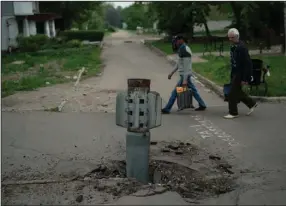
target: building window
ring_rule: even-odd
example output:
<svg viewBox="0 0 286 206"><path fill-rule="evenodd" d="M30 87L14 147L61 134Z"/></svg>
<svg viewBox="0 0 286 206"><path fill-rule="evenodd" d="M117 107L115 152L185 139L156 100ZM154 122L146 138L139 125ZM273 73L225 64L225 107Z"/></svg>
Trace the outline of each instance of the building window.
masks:
<svg viewBox="0 0 286 206"><path fill-rule="evenodd" d="M39 2L38 1L34 1L33 3L32 1L33 9L34 14L35 13L39 13Z"/></svg>
<svg viewBox="0 0 286 206"><path fill-rule="evenodd" d="M36 22L36 26L37 34L45 34L45 23L43 22Z"/></svg>
<svg viewBox="0 0 286 206"><path fill-rule="evenodd" d="M18 30L18 32L21 36L24 32L24 21L22 20L17 20Z"/></svg>

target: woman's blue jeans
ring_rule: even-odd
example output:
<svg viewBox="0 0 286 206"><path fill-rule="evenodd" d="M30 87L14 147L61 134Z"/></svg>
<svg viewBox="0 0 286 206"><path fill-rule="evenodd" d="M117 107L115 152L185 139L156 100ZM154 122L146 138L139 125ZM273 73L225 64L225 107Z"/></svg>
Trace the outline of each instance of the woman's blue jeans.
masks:
<svg viewBox="0 0 286 206"><path fill-rule="evenodd" d="M206 105L205 103L199 94L197 89L195 85L193 83L191 79L191 76L189 76L187 80L187 85L190 91L192 92L193 96L201 107L206 107ZM170 112L176 100L177 96L176 88L177 86L181 86L183 82L183 76L181 75L179 80L171 94L171 95L167 104L163 109L164 111L169 112Z"/></svg>

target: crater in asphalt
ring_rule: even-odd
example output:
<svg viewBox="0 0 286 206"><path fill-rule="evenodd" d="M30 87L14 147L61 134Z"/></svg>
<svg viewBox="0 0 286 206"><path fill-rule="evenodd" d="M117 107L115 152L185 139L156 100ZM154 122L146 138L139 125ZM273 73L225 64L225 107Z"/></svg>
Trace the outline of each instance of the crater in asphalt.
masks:
<svg viewBox="0 0 286 206"><path fill-rule="evenodd" d="M196 166L192 166L196 163L188 165L173 161L154 159L150 160L149 169L149 178L150 182L148 186L152 185L155 187L163 187L157 191L157 193L160 193L168 191L177 191L183 198L201 199L214 196L221 194L230 192L234 190L236 186L235 181L235 175L231 170L231 166L224 162L222 162L220 157L214 158L214 155L210 155L207 159L214 164L208 164L208 167L200 168ZM125 179L122 183L118 184L116 189L111 190L112 194L116 196L128 195L132 194L141 189L144 185L134 180L127 179L126 172L126 162L122 160L123 161L113 161L100 165L89 173L85 175L85 179L103 179L114 178ZM163 148L169 149L169 153L164 153L161 148L162 153L167 156L172 154L178 156L178 151L180 151L180 156L187 155L189 158L193 156L194 158L194 150L188 149L194 147L190 144L177 143L175 144L163 144ZM104 188L99 188L99 190L104 190ZM152 194L156 194L156 189Z"/></svg>
<svg viewBox="0 0 286 206"><path fill-rule="evenodd" d="M150 144L150 156L149 175L150 183L145 185L131 178L126 178L126 162L123 160L104 161L100 165L90 168L83 173L74 176L75 171L71 171L71 177L65 177L66 180L49 182L44 180L32 180L27 183L12 184L2 187L2 192L6 206L16 201L36 204L40 201L50 204L67 204L67 199L72 204L80 203L87 205L105 204L126 195L141 197L151 196L163 193L169 191L175 191L188 201L188 198L195 200L199 200L221 194L230 192L236 188L236 176L231 165L226 162L222 157L212 154L190 143L178 142L152 142ZM80 167L84 167L78 162L70 161L73 168Z"/></svg>

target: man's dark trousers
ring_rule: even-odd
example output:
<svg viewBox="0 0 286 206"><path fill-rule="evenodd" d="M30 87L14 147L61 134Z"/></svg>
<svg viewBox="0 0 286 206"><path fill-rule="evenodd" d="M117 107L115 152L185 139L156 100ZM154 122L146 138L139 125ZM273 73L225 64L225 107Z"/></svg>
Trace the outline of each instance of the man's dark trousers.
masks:
<svg viewBox="0 0 286 206"><path fill-rule="evenodd" d="M233 77L232 79L230 92L228 97L229 97L228 101L229 105L229 114L234 115L238 115L238 109L237 105L240 101L244 103L248 108L251 108L255 106L256 102L250 97L242 90L241 81L242 80L238 77Z"/></svg>

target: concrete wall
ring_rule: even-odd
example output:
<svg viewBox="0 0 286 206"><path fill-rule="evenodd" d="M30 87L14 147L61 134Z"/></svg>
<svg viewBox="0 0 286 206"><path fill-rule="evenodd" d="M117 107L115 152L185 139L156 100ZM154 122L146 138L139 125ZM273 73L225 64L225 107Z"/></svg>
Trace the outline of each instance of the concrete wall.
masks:
<svg viewBox="0 0 286 206"><path fill-rule="evenodd" d="M33 9L33 4L32 0L31 2L21 2L17 1L19 2L13 2L14 8L14 14L17 15L32 15L34 14Z"/></svg>
<svg viewBox="0 0 286 206"><path fill-rule="evenodd" d="M34 21L29 21L29 29L30 35L36 35L37 33L36 26L36 22Z"/></svg>
<svg viewBox="0 0 286 206"><path fill-rule="evenodd" d="M14 9L13 2L11 1L1 1L1 17L6 16L13 16L14 14Z"/></svg>
<svg viewBox="0 0 286 206"><path fill-rule="evenodd" d="M16 20L14 16L6 16L1 18L1 27L2 31L1 40L1 50L7 50L9 46L17 47L17 42L16 40L18 35L18 25Z"/></svg>
<svg viewBox="0 0 286 206"><path fill-rule="evenodd" d="M33 1L32 4L33 8L33 12L36 13L40 13L39 8L39 2L37 1Z"/></svg>
<svg viewBox="0 0 286 206"><path fill-rule="evenodd" d="M9 45L15 47L17 47L18 43L17 45L17 39L19 32L18 28L18 24L15 17L11 18L7 20L9 24L8 30L9 34Z"/></svg>
<svg viewBox="0 0 286 206"><path fill-rule="evenodd" d="M8 17L2 17L1 20L1 34L2 32L1 39L1 51L6 50L7 50L8 46L8 40L9 36L8 29L6 22L7 18L10 18ZM4 3L6 2L1 2L1 4ZM3 7L2 8L3 10Z"/></svg>

